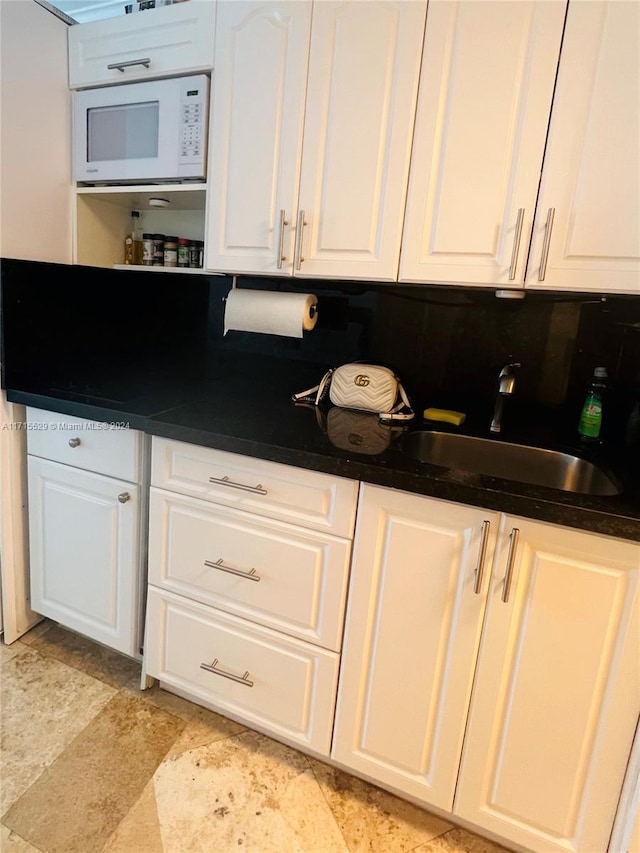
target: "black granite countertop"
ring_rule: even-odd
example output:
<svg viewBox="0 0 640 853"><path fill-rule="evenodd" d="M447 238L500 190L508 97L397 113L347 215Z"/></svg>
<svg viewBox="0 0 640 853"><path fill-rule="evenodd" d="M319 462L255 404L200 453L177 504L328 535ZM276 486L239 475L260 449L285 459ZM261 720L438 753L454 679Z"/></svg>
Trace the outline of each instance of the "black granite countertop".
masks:
<svg viewBox="0 0 640 853"><path fill-rule="evenodd" d="M209 378L187 381L171 374L152 386L141 384L137 394L130 389L136 385L128 376L129 393L104 399L69 389L6 390L9 401L72 416L103 421L123 421L146 433L336 475L348 478L640 542L640 481L636 447L633 460L624 448L603 451L603 461L622 483L622 493L614 496L591 496L499 479L414 461L403 449L403 433L394 436L386 449L376 453L349 444L349 431L342 428L333 436L326 432L326 419L317 417L314 408L294 405L290 395L316 384L323 374L323 365L226 353L208 372ZM513 432L505 431L504 440L551 445L556 441L544 426L525 430L512 423ZM479 426L471 417L459 430L481 434L485 418ZM426 428L421 418L417 415L408 430ZM457 429L432 423L431 428ZM419 400L418 413L424 408ZM359 434L356 426L351 437Z"/></svg>

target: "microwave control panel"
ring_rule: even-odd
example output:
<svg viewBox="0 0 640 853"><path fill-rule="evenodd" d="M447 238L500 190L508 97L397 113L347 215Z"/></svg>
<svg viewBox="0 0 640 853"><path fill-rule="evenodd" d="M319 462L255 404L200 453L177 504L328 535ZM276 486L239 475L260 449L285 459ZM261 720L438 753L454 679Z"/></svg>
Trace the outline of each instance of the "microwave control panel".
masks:
<svg viewBox="0 0 640 853"><path fill-rule="evenodd" d="M207 85L186 85L182 93L181 102L181 126L180 149L180 161L186 163L194 160L201 161L206 135L208 89Z"/></svg>

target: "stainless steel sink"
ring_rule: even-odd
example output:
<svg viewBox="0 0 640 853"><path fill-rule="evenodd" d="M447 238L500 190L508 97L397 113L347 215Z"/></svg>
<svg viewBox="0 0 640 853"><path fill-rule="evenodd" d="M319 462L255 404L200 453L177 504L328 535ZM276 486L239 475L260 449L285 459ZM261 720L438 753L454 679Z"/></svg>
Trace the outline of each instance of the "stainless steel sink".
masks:
<svg viewBox="0 0 640 853"><path fill-rule="evenodd" d="M567 453L535 447L453 433L424 430L410 433L403 439L403 450L416 460L453 469L573 492L591 495L608 496L619 494L622 489L610 473L589 461Z"/></svg>

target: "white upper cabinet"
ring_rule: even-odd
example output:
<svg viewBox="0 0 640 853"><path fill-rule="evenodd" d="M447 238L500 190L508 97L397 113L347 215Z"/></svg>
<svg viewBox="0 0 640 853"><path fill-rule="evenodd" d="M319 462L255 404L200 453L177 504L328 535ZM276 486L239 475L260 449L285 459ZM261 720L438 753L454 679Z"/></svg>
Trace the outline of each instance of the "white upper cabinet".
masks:
<svg viewBox="0 0 640 853"><path fill-rule="evenodd" d="M511 286L523 285L527 255L567 4L561 0L543 3L528 0L512 3L484 0L429 0L399 279L408 282L435 282Z"/></svg>
<svg viewBox="0 0 640 853"><path fill-rule="evenodd" d="M190 0L186 2L69 27L69 85L71 89L120 83L147 79L207 71L213 67L213 53L216 7L215 0Z"/></svg>
<svg viewBox="0 0 640 853"><path fill-rule="evenodd" d="M540 192L526 285L551 289L640 293L640 5L636 2L596 2L592 0L571 0L569 10Z"/></svg>
<svg viewBox="0 0 640 853"><path fill-rule="evenodd" d="M225 271L305 276L396 280L426 5L422 2L328 2L304 3L219 3L210 145L210 178L207 268Z"/></svg>
<svg viewBox="0 0 640 853"><path fill-rule="evenodd" d="M340 277L396 281L426 8L424 2L378 2L318 2L314 6L297 223L297 253L294 261L295 275L318 277Z"/></svg>
<svg viewBox="0 0 640 853"><path fill-rule="evenodd" d="M216 32L216 67L212 82L209 182L210 194L206 266L227 271L291 275L295 231L292 225L297 207L297 186L301 153L312 2L250 2L219 2Z"/></svg>

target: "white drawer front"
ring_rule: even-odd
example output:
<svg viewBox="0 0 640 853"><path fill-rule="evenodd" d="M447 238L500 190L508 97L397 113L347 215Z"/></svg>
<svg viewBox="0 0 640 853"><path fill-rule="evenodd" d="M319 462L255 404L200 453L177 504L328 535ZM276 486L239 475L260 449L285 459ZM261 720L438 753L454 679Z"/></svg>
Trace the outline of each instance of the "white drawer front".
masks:
<svg viewBox="0 0 640 853"><path fill-rule="evenodd" d="M150 501L149 582L164 588L336 651L340 651L351 546L350 541L278 522L152 488Z"/></svg>
<svg viewBox="0 0 640 853"><path fill-rule="evenodd" d="M143 443L144 435L138 431L116 425L106 424L33 408L27 408L27 448L30 455L70 465L74 467L133 482L139 482L141 477Z"/></svg>
<svg viewBox="0 0 640 853"><path fill-rule="evenodd" d="M358 482L321 473L208 448L154 437L152 457L152 485L305 527L328 532L347 538L352 537L358 490Z"/></svg>
<svg viewBox="0 0 640 853"><path fill-rule="evenodd" d="M149 587L148 596L145 673L224 713L228 712L286 738L300 743L329 756L338 669L338 655L277 633L207 607ZM217 671L205 670L203 665Z"/></svg>
<svg viewBox="0 0 640 853"><path fill-rule="evenodd" d="M187 2L74 26L69 28L69 76L71 89L162 77L175 73L183 74L209 70L213 67L215 16L215 3L210 0L191 0ZM107 66L117 63L130 62L143 59L149 60L149 68L142 64L127 67L122 71Z"/></svg>

